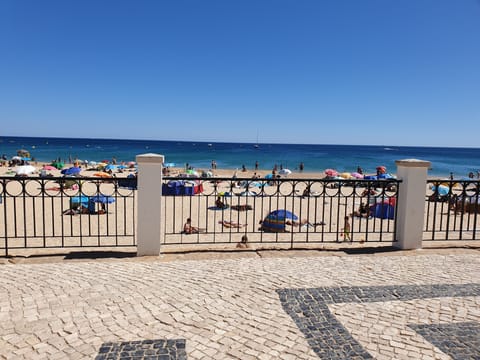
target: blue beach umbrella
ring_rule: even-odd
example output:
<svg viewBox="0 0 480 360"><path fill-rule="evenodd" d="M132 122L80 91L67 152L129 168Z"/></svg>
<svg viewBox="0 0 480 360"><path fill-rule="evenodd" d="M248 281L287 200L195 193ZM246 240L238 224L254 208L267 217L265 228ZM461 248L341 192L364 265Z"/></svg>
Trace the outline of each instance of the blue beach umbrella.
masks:
<svg viewBox="0 0 480 360"><path fill-rule="evenodd" d="M285 226L287 220L293 221L297 221L298 217L294 214L288 210L280 209L281 210L276 210L269 213L265 218L262 223L261 230L268 232L285 232Z"/></svg>
<svg viewBox="0 0 480 360"><path fill-rule="evenodd" d="M112 164L109 164L104 167L104 171L111 171L109 170L113 171L117 169L117 166Z"/></svg>
<svg viewBox="0 0 480 360"><path fill-rule="evenodd" d="M298 220L298 217L296 215L289 211L288 210L280 209L281 210L276 210L269 213L268 217L273 219L288 220L294 220L294 221Z"/></svg>
<svg viewBox="0 0 480 360"><path fill-rule="evenodd" d="M77 167L69 167L71 168L63 169L61 172L62 174L67 175L72 175L79 174L81 172L81 168Z"/></svg>
<svg viewBox="0 0 480 360"><path fill-rule="evenodd" d="M433 186L431 187L432 191L437 191L439 195L444 196L449 194L450 188L447 186L443 185L439 185L438 188L438 190L436 186Z"/></svg>

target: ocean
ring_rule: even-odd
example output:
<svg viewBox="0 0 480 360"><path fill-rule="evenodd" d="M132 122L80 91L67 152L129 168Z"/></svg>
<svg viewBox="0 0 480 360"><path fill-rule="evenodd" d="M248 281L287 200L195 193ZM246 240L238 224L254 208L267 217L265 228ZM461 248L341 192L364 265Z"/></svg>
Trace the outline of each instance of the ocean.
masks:
<svg viewBox="0 0 480 360"><path fill-rule="evenodd" d="M432 164L428 176L447 177L452 171L456 179L466 177L470 171L476 174L480 169L480 148L449 148L433 147L346 145L273 144L267 144L179 141L130 140L71 138L22 137L0 136L0 153L10 158L20 149L28 150L33 158L38 161L47 162L60 158L64 160L75 159L94 161L111 160L115 158L118 163L122 161L134 161L137 154L154 153L165 155L165 161L182 167L188 164L199 169L209 169L213 159L219 168L238 170L244 165L248 169L253 169L257 160L260 169L271 170L275 164L294 171L303 163L305 171L322 172L329 167L340 172L354 172L359 165L366 173L374 173L377 166L382 165L387 167L387 171L393 175L396 171L395 160L410 159L414 158L428 161Z"/></svg>

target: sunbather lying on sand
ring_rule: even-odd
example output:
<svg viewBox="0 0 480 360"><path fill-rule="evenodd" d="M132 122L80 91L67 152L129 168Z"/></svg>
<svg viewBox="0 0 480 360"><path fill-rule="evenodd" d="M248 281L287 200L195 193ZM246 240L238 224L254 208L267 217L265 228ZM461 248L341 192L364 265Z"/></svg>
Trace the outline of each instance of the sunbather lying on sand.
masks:
<svg viewBox="0 0 480 360"><path fill-rule="evenodd" d="M64 211L63 210L63 215L68 215L85 214L89 214L89 209L82 205L77 208L71 208Z"/></svg>
<svg viewBox="0 0 480 360"><path fill-rule="evenodd" d="M232 221L222 220L224 221L219 221L219 224L221 224L225 227L230 228L242 228L248 225L246 224L242 224Z"/></svg>
<svg viewBox="0 0 480 360"><path fill-rule="evenodd" d="M241 211L253 210L253 207L250 205L233 205L230 207L234 210Z"/></svg>

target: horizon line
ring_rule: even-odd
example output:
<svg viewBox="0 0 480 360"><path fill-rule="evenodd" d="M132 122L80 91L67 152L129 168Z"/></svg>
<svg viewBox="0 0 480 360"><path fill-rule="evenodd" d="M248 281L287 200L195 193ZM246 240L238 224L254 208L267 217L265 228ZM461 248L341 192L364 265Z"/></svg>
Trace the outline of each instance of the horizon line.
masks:
<svg viewBox="0 0 480 360"><path fill-rule="evenodd" d="M258 142L226 141L204 140L187 140L173 139L169 140L163 139L139 138L126 138L104 137L78 137L64 136L66 137L58 136L30 136L8 135L0 135L0 138L21 138L44 139L74 139L97 140L106 140L129 141L159 141L176 142L197 143L214 144L212 143L227 144L247 144L252 146L256 144L261 145L307 145L320 146L324 145L341 146L370 146L390 148L392 147L407 148L411 147L418 148L445 148L468 149L480 149L480 147L470 146L458 146L420 145L406 145L384 144L352 144L330 143L311 143L267 142L264 143Z"/></svg>

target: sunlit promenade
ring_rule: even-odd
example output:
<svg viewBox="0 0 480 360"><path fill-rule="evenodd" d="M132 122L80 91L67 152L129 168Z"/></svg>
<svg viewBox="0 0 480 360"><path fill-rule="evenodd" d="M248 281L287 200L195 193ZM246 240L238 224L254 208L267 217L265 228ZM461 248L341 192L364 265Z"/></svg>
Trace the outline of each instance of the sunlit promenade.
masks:
<svg viewBox="0 0 480 360"><path fill-rule="evenodd" d="M174 254L142 258L119 254L115 257L95 258L95 252L86 256L10 258L1 260L0 275L0 358L13 359L319 359L472 359L480 357L480 258L478 250L457 248L351 254L343 251L276 251Z"/></svg>

